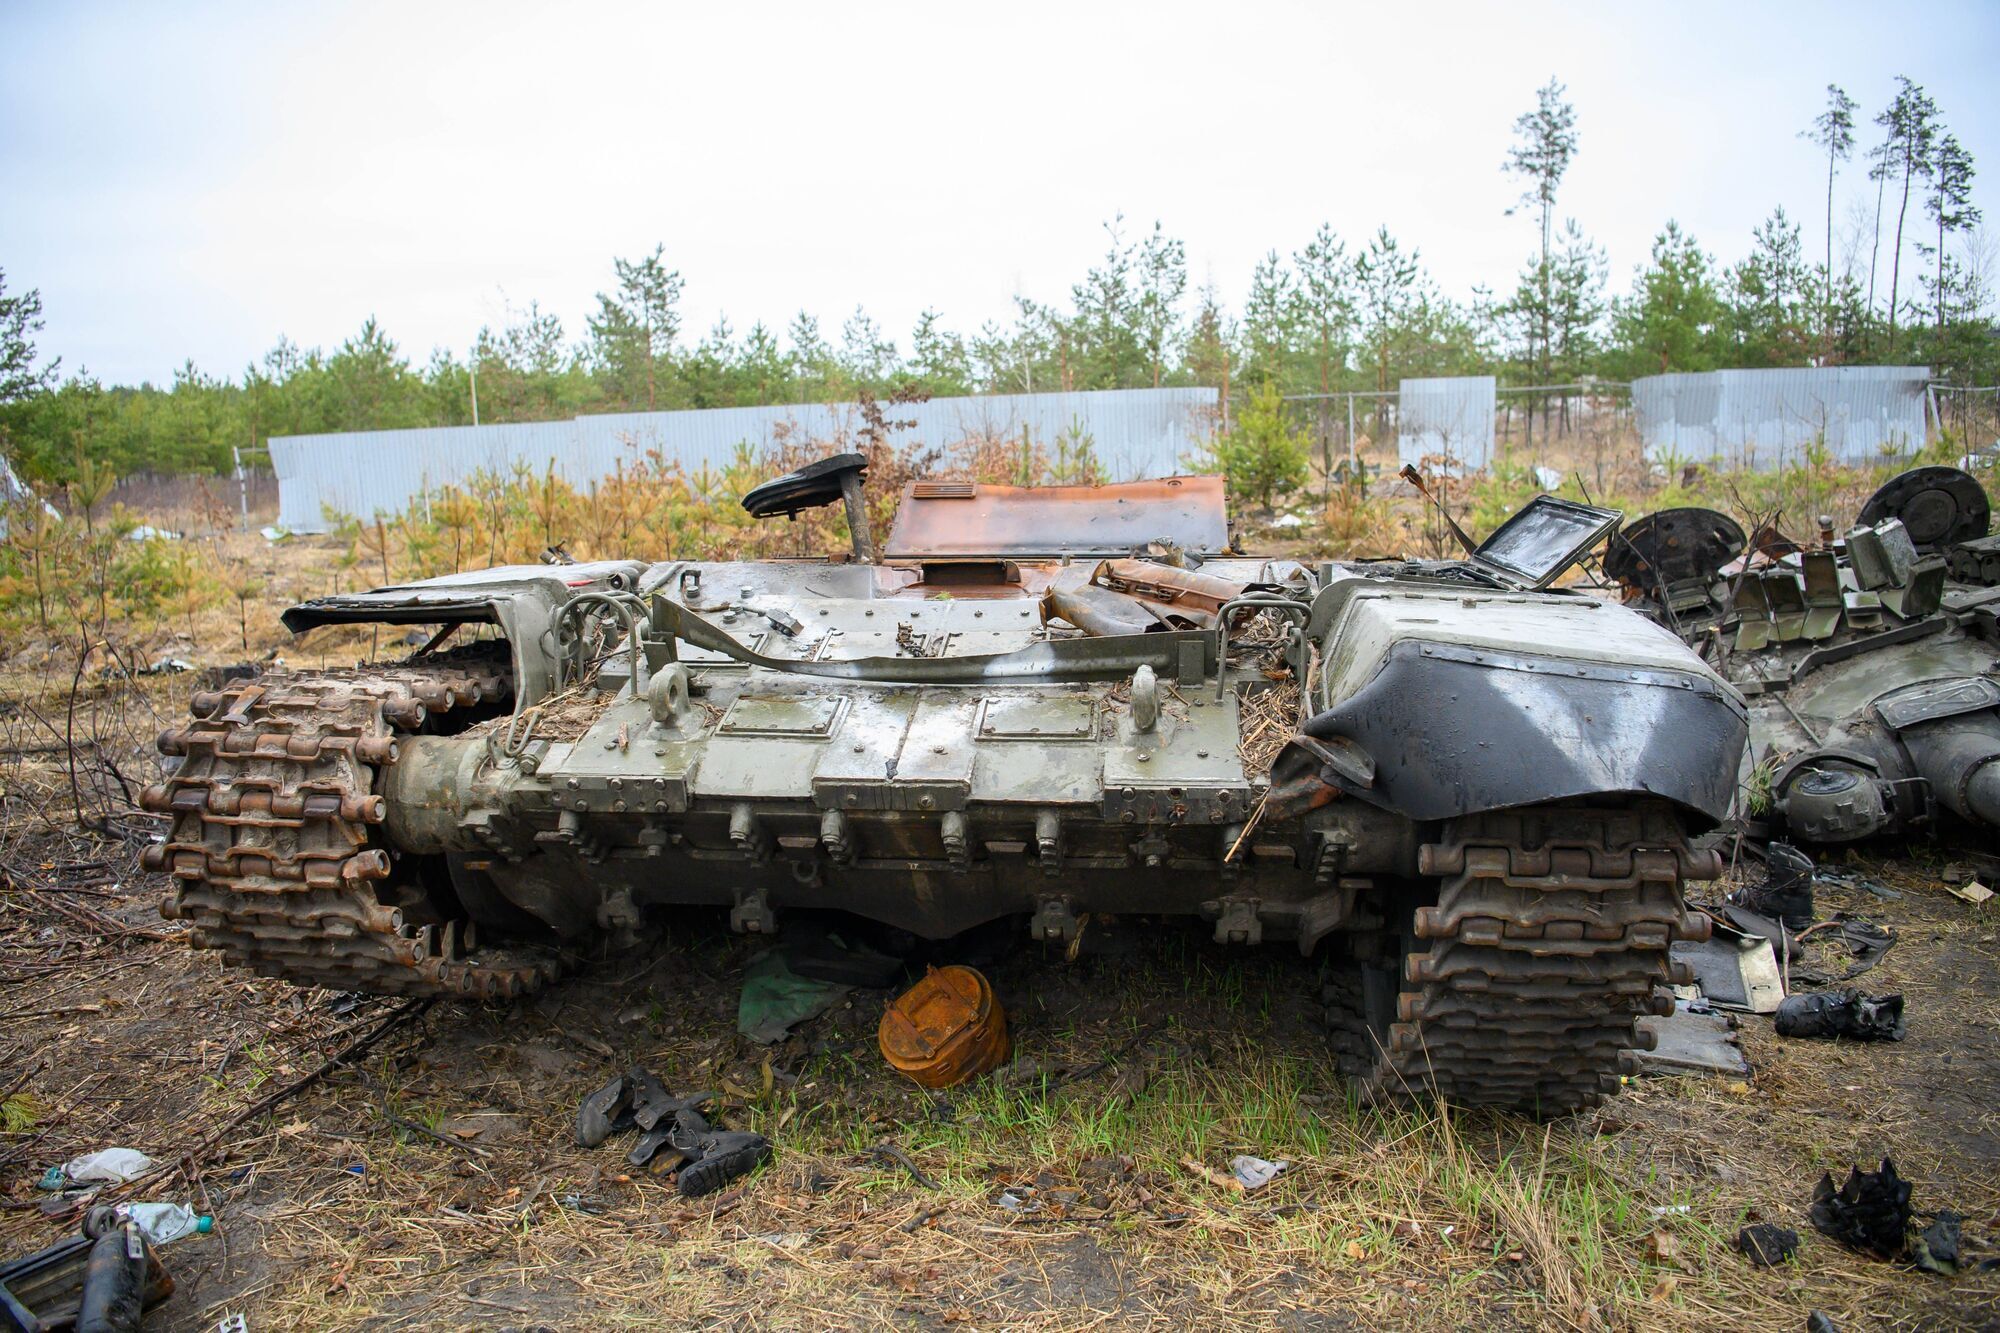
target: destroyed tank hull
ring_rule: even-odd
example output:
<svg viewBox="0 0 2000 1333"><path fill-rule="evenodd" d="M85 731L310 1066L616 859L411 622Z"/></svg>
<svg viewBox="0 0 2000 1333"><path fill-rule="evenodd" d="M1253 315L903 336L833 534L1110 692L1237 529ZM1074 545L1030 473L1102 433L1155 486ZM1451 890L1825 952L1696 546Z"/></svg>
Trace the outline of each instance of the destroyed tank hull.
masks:
<svg viewBox="0 0 2000 1333"><path fill-rule="evenodd" d="M1736 525L1708 511L1680 511L1642 521L1606 564L1645 609L1700 649L1748 698L1752 730L1742 790L1752 795L1744 814L1793 841L1818 847L1926 835L1986 845L2000 829L2000 568L1992 566L1988 499L1976 479L1956 468L1924 467L1893 477L1862 507L1859 522L1837 540L1827 518L1819 541L1805 548L1787 541L1726 569L1745 544L1739 528L1732 547L1683 541L1686 533Z"/></svg>
<svg viewBox="0 0 2000 1333"><path fill-rule="evenodd" d="M1593 1103L1631 1069L1641 1013L1668 1011L1669 944L1707 933L1683 905L1683 884L1720 870L1691 840L1729 809L1746 727L1741 698L1671 635L1626 609L1461 566L1304 566L1226 556L1218 488L1194 478L1088 491L1074 504L1129 528L1078 538L1079 517L1041 492L963 487L984 511L984 532L923 535L952 511L913 487L883 562L631 563L502 569L315 602L287 613L293 630L331 623L487 626L492 640L390 666L274 676L195 696L193 721L161 738L180 765L144 799L174 820L151 861L178 881L165 909L231 962L302 982L406 995L517 996L678 908L726 908L735 930L769 934L791 910L839 909L938 940L1013 917L1036 939L1069 944L1099 915L1201 918L1223 944L1280 942L1327 961L1329 1005L1358 1014L1338 1043L1366 1091L1559 1112ZM1166 532L1168 557L1131 557Z"/></svg>

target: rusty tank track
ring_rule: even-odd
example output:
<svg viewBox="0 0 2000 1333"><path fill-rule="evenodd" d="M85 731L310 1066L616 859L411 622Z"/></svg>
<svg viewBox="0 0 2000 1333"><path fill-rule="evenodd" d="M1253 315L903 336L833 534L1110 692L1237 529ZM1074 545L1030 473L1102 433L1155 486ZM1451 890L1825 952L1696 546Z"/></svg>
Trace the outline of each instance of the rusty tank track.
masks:
<svg viewBox="0 0 2000 1333"><path fill-rule="evenodd" d="M1441 839L1420 849L1419 872L1437 879L1437 903L1415 909L1392 1013L1377 1019L1363 1090L1373 1099L1395 1101L1425 1097L1553 1115L1587 1108L1618 1089L1620 1076L1637 1072L1637 1050L1651 1048L1650 1034L1637 1027L1640 1015L1672 1013L1673 1000L1664 983L1687 980L1668 959L1672 941L1706 939L1709 920L1684 908L1682 881L1715 878L1722 871L1715 853L1694 851L1677 816L1665 806L1634 809L1540 808L1483 814L1451 821Z"/></svg>
<svg viewBox="0 0 2000 1333"><path fill-rule="evenodd" d="M385 994L447 998L507 998L535 991L561 973L560 955L541 948L480 948L471 920L438 920L420 883L398 881L399 866L372 831L386 817L385 801L375 793L377 770L397 757L397 738L452 710L506 701L513 694L510 669L488 646L476 645L410 663L339 671L280 673L193 695L191 724L162 733L159 749L184 758L176 773L143 793L143 808L173 816L166 840L146 850L144 867L168 872L179 882L161 907L164 917L191 922L194 947L222 950L226 962L301 984Z"/></svg>

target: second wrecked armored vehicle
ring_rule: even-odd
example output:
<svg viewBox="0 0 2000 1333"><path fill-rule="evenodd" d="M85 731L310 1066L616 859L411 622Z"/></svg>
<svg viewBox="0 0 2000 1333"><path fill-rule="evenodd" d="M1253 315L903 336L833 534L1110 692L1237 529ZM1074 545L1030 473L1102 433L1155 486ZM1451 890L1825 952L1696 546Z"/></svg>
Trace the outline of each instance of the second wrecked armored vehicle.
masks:
<svg viewBox="0 0 2000 1333"><path fill-rule="evenodd" d="M1670 1006L1668 945L1706 930L1683 906L1682 883L1719 872L1690 839L1728 811L1747 725L1739 696L1673 636L1628 609L1548 587L1618 516L1543 496L1466 561L1306 565L1234 555L1217 477L1042 490L933 480L907 486L882 556L866 535L859 457L844 455L772 482L744 500L759 515L846 500L855 519L855 553L839 560L618 562L501 568L310 602L286 613L289 628L374 623L439 627L439 639L403 663L280 675L194 696L192 721L161 739L180 764L145 800L174 819L152 861L179 881L165 909L233 962L302 982L403 994L507 996L537 987L596 941L632 936L648 915L691 904L727 908L738 931L770 932L789 909L838 908L939 940L1011 916L1042 940L1072 940L1095 913L1199 916L1223 943L1281 942L1325 959L1335 989L1365 1009L1365 1031L1345 1044L1367 1089L1560 1112L1594 1102L1631 1065L1638 1015ZM439 647L453 630L487 640Z"/></svg>
<svg viewBox="0 0 2000 1333"><path fill-rule="evenodd" d="M1767 535L1754 552L1733 520L1709 510L1669 510L1639 520L1614 539L1605 564L1637 603L1684 634L1747 696L1753 721L1746 792L1787 838L1817 846L1932 832L1989 842L2000 821L2000 552L1989 533L1990 502L1976 479L1954 467L1915 468L1890 480L1863 505L1856 524L1837 540L1829 518L1810 547Z"/></svg>

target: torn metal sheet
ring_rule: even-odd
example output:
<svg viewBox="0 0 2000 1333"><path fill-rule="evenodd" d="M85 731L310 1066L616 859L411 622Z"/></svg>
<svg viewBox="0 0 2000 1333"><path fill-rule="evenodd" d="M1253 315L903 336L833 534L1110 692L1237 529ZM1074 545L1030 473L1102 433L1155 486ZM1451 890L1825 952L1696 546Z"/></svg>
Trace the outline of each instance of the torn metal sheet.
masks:
<svg viewBox="0 0 2000 1333"><path fill-rule="evenodd" d="M1153 609L1137 598L1124 593L1092 585L1072 587L1053 586L1044 597L1044 619L1059 619L1093 636L1102 637L1160 632L1171 628Z"/></svg>
<svg viewBox="0 0 2000 1333"><path fill-rule="evenodd" d="M1742 1076L1750 1072L1731 1019L1720 1013L1695 1011L1684 1003L1677 1003L1673 1016L1645 1016L1638 1020L1640 1031L1654 1035L1655 1048L1638 1052L1642 1072L1653 1074L1722 1074Z"/></svg>
<svg viewBox="0 0 2000 1333"><path fill-rule="evenodd" d="M1186 621L1176 628L1212 628L1222 607L1245 594L1253 585L1193 570L1184 569L1154 561L1126 559L1102 562L1092 577L1096 584L1137 597L1163 618L1180 618Z"/></svg>
<svg viewBox="0 0 2000 1333"><path fill-rule="evenodd" d="M1677 942L1671 946L1672 960L1690 965L1704 995L1716 1006L1760 1014L1773 1013L1785 997L1785 987L1773 945L1769 939L1715 921L1709 938L1701 943Z"/></svg>

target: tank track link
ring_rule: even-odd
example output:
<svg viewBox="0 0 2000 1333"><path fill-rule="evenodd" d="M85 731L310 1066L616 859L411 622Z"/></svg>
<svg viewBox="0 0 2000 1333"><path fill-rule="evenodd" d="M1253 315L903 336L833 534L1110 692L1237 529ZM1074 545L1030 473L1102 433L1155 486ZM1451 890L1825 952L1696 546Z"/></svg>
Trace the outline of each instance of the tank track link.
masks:
<svg viewBox="0 0 2000 1333"><path fill-rule="evenodd" d="M162 733L158 749L183 760L173 775L142 793L142 808L173 817L165 841L148 848L141 863L178 881L161 907L163 917L190 922L193 946L221 950L226 962L303 985L403 996L497 999L532 993L561 974L560 955L537 948L481 948L470 920L433 921L420 885L396 883L398 865L373 832L386 816L385 802L375 791L377 770L397 757L397 738L450 711L512 698L511 670L489 647L474 645L414 662L334 671L276 673L192 696L192 723Z"/></svg>
<svg viewBox="0 0 2000 1333"><path fill-rule="evenodd" d="M1717 854L1692 849L1678 815L1663 806L1618 810L1552 807L1488 813L1451 822L1440 840L1419 849L1419 873L1438 879L1436 904L1416 908L1387 1036L1379 1036L1363 1089L1372 1099L1398 1101L1429 1096L1464 1105L1495 1105L1545 1116L1587 1109L1619 1089L1621 1076L1638 1072L1637 1050L1652 1048L1651 1034L1637 1027L1642 1014L1671 1014L1674 999L1663 983L1692 980L1668 955L1672 941L1707 939L1709 919L1685 909L1682 883L1721 875Z"/></svg>

